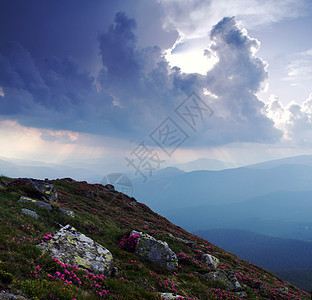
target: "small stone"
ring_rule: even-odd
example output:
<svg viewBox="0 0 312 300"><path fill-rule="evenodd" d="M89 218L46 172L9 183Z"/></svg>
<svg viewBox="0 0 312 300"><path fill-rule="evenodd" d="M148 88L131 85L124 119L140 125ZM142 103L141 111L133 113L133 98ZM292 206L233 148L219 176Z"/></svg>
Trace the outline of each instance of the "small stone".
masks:
<svg viewBox="0 0 312 300"><path fill-rule="evenodd" d="M113 267L111 272L111 276L113 277L117 277L119 271L117 267Z"/></svg>
<svg viewBox="0 0 312 300"><path fill-rule="evenodd" d="M37 213L31 210L24 208L21 209L21 210L23 213L32 217L35 219L38 219L38 217Z"/></svg>
<svg viewBox="0 0 312 300"><path fill-rule="evenodd" d="M16 295L12 294L6 291L0 291L0 299L3 300L26 300L26 298L22 297L24 296Z"/></svg>
<svg viewBox="0 0 312 300"><path fill-rule="evenodd" d="M179 295L174 295L171 293L159 293L162 299L168 300L173 299L184 299L184 297Z"/></svg>
<svg viewBox="0 0 312 300"><path fill-rule="evenodd" d="M214 256L209 254L203 254L201 258L204 263L209 264L207 265L216 269L218 266L220 262L220 260Z"/></svg>
<svg viewBox="0 0 312 300"><path fill-rule="evenodd" d="M62 208L59 209L62 214L64 215L68 215L74 217L75 215L75 213L73 211L64 209Z"/></svg>
<svg viewBox="0 0 312 300"><path fill-rule="evenodd" d="M288 287L280 287L279 290L280 291L283 293L287 293L287 295L289 291Z"/></svg>

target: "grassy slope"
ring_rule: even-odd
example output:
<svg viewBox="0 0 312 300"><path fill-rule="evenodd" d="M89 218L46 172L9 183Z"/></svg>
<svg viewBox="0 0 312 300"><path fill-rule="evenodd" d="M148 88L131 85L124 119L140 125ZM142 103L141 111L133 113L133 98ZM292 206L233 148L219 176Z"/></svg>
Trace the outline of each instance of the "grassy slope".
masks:
<svg viewBox="0 0 312 300"><path fill-rule="evenodd" d="M271 273L247 262L174 225L164 218L155 213L143 204L135 202L127 196L121 193L104 192L101 185L91 185L84 182L77 182L65 179L50 182L58 189L60 207L72 210L77 214L74 218L62 215L55 210L51 213L28 204L17 202L21 195L40 199L41 194L18 179L0 178L0 183L6 180L9 184L7 188L0 188L0 288L22 294L31 299L100 299L159 299L158 292L175 292L190 299L239 299L235 294L224 291L222 285L202 279L200 274L211 271L208 266L195 259L197 252L211 253L220 259L222 269L235 271L240 282L245 288L249 299L310 299L309 295L275 276ZM109 249L112 253L120 274L114 278L101 276L60 264L47 255L42 253L35 245L60 229L59 224L69 224ZM143 260L117 247L123 236L133 229L143 231L159 239L166 241L175 253L185 253L187 258L179 260L179 269L174 273L170 273L156 265ZM38 221L21 214L22 206L35 210L39 216ZM197 242L197 246L193 248L169 236L168 233L181 238ZM261 280L265 288L261 291L252 287ZM98 197L85 197L85 191L94 191ZM289 287L289 294L280 292L279 287Z"/></svg>

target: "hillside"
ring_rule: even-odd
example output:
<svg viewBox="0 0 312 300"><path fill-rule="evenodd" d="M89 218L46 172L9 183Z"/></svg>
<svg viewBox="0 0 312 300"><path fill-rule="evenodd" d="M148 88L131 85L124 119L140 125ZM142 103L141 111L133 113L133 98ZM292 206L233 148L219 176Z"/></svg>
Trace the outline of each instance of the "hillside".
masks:
<svg viewBox="0 0 312 300"><path fill-rule="evenodd" d="M65 179L49 181L39 181L27 179L13 179L0 177L0 291L17 295L22 295L28 299L178 299L178 295L187 299L309 299L310 295L261 268L249 263L201 238L187 232L154 212L145 205L126 195L118 192L110 185L91 184ZM95 268L102 272L92 271Z"/></svg>

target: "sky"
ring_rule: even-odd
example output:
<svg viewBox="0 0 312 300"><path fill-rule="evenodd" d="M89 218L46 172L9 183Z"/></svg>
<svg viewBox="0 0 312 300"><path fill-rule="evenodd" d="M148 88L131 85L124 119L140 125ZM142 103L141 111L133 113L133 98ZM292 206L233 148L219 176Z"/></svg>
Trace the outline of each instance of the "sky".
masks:
<svg viewBox="0 0 312 300"><path fill-rule="evenodd" d="M283 1L263 0L149 0L118 1L90 0L1 0L0 8L0 157L81 166L91 164L132 171L138 174L160 168L205 157L236 163L240 165L301 154L311 154L312 136L312 41L309 34L312 24L312 3L308 0L287 0Z"/></svg>

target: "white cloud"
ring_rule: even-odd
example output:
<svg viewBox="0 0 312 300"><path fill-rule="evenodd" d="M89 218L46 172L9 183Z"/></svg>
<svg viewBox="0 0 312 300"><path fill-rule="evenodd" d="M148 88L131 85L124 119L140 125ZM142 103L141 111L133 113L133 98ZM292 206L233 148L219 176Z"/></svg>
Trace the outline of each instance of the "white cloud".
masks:
<svg viewBox="0 0 312 300"><path fill-rule="evenodd" d="M286 68L287 76L283 79L289 81L290 81L292 85L299 85L304 81L311 81L312 79L312 48L308 50L307 51L294 54L292 62L288 64Z"/></svg>
<svg viewBox="0 0 312 300"><path fill-rule="evenodd" d="M245 27L251 29L288 19L296 18L308 14L311 10L311 3L306 0L286 0L282 1L276 0L209 0L205 1L201 0L157 0L163 5L165 17L164 18L164 27L168 30L178 30L180 38L172 48L168 50L167 58L171 65L175 65L181 68L181 70L188 73L197 72L203 74L209 70L216 61L203 56L203 51L209 43L209 39L208 34L212 28L212 26L225 17L236 17L241 27ZM175 51L179 48L184 48L178 53Z"/></svg>
<svg viewBox="0 0 312 300"><path fill-rule="evenodd" d="M274 22L278 22L284 19L289 19L294 18L308 14L311 9L311 5L310 1L304 0L239 0L235 1L231 0L211 0L207 1L199 0L157 0L163 5L165 14L165 22L164 26L169 29L177 29L185 36L189 38L196 38L205 36L212 26L224 17L236 16L243 25L250 29L260 25L266 25Z"/></svg>
<svg viewBox="0 0 312 300"><path fill-rule="evenodd" d="M281 101L275 96L271 95L270 102L266 104L265 108L264 108L267 116L274 121L276 127L283 131L284 141L287 141L294 145L299 146L312 146L312 94L310 94L308 98L301 104L295 103L297 102L292 102L287 105L283 105Z"/></svg>
<svg viewBox="0 0 312 300"><path fill-rule="evenodd" d="M5 96L5 94L2 87L0 85L0 96L3 97Z"/></svg>

